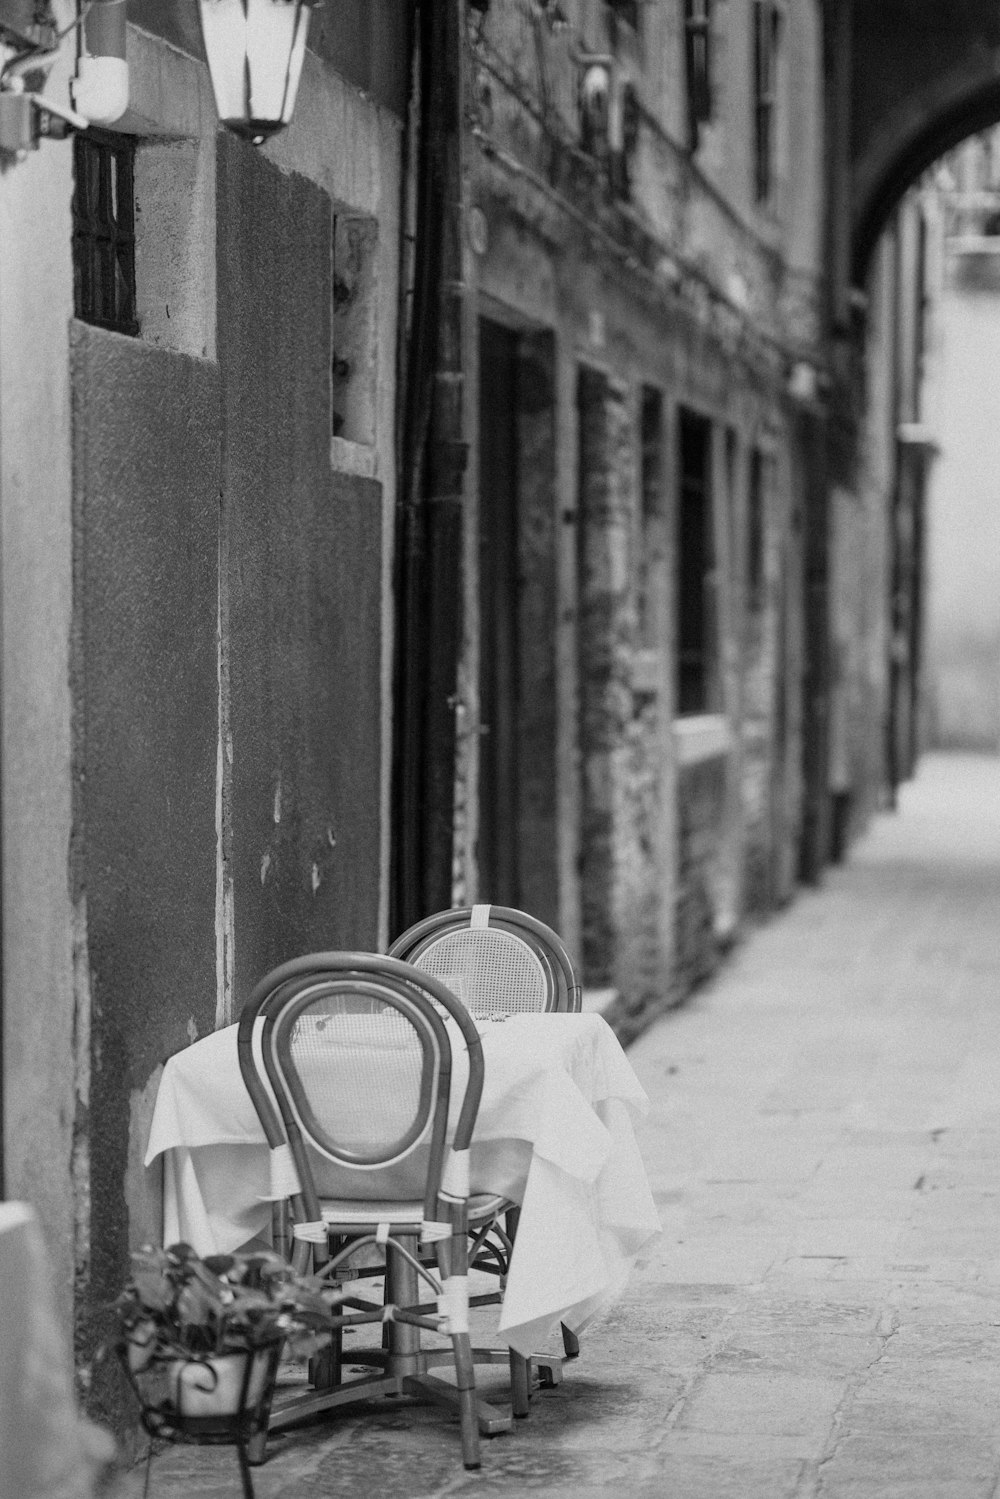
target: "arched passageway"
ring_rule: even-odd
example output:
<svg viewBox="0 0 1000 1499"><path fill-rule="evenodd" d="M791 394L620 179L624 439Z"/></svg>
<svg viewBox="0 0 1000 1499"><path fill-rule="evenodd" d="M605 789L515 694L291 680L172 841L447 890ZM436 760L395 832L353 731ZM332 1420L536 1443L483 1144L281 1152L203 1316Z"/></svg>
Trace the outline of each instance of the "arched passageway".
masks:
<svg viewBox="0 0 1000 1499"><path fill-rule="evenodd" d="M842 5L834 3L828 8L840 22L832 28L839 41L841 74L850 96L849 166L850 186L851 280L861 286L879 235L906 190L932 162L968 136L1000 121L1000 10L988 0L884 0L879 5L849 5L847 26Z"/></svg>

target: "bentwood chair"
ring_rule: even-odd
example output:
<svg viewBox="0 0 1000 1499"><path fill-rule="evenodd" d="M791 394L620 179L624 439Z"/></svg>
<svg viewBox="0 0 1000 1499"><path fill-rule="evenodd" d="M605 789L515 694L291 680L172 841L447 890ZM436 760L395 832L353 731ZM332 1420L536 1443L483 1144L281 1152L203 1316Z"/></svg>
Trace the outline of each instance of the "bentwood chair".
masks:
<svg viewBox="0 0 1000 1499"><path fill-rule="evenodd" d="M322 1411L385 1394L414 1396L459 1408L464 1466L479 1467L479 1435L509 1429L511 1417L476 1398L468 1319L467 1243L470 1224L492 1220L503 1200L483 1197L468 1199L468 1153L482 1086L481 1042L475 1026L447 989L434 978L394 959L359 953L319 953L287 962L261 980L241 1015L237 1042L241 1071L271 1149L273 1192L291 1200L296 1265L312 1267L342 1289L349 1259L363 1248L385 1255L379 1271L363 1269L362 1276L385 1272L385 1300L342 1295L330 1354L319 1362L313 1389L272 1409L268 1430L279 1430ZM446 1141L452 1078L452 1040L442 1014L450 1016L468 1053L469 1072L450 1149ZM375 1369L369 1376L343 1379L342 1330L366 1323L383 1324L383 1349L351 1351L350 1364ZM421 1330L449 1337L450 1351L422 1348ZM430 1366L452 1361L456 1385L430 1375ZM318 1195L317 1171L334 1183L335 1195ZM263 1461L263 1438L251 1452L251 1461Z"/></svg>
<svg viewBox="0 0 1000 1499"><path fill-rule="evenodd" d="M441 980L476 1018L497 1019L517 1014L581 1010L581 989L564 945L553 930L524 911L497 905L482 904L435 913L407 929L389 948L390 955L406 961Z"/></svg>
<svg viewBox="0 0 1000 1499"><path fill-rule="evenodd" d="M438 912L410 927L391 944L390 954L439 979L463 1002L475 1019L500 1020L519 1014L581 1011L582 991L566 949L555 931L526 912L505 906L480 904ZM506 1268L502 1244L498 1247L496 1231L487 1225L474 1237L470 1257L475 1268L502 1275ZM527 1416L531 1377L529 1362L511 1353L512 1405L515 1416ZM505 1203L506 1239L514 1241L519 1211L516 1203ZM579 1355L579 1342L574 1332L563 1326L562 1331L565 1358L572 1359ZM556 1382L559 1366L550 1358L536 1360L546 1383ZM475 1350L477 1360L489 1360L490 1350Z"/></svg>

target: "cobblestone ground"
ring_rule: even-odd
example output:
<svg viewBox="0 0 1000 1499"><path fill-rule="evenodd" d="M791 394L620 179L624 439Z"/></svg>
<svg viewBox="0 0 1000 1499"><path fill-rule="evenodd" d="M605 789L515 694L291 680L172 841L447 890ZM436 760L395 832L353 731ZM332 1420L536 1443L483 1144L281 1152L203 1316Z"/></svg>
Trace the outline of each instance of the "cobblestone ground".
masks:
<svg viewBox="0 0 1000 1499"><path fill-rule="evenodd" d="M1000 760L952 757L927 760L894 815L882 817L846 864L745 943L715 982L635 1044L630 1056L654 1103L640 1137L665 1227L613 1315L589 1333L561 1388L538 1395L529 1420L485 1445L482 1472L466 1475L459 1463L457 1431L439 1411L397 1410L285 1436L255 1477L258 1499L310 1499L314 1496L544 1495L695 1499L1000 1499ZM155 1456L149 1474L152 1499L238 1494L232 1452L178 1448ZM143 1493L138 1470L119 1490L124 1499Z"/></svg>

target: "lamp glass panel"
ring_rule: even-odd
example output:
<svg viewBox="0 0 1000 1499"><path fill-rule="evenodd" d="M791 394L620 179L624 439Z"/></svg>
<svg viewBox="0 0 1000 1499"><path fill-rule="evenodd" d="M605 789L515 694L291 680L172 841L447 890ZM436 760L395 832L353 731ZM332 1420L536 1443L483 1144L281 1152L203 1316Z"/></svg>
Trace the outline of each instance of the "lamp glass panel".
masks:
<svg viewBox="0 0 1000 1499"><path fill-rule="evenodd" d="M225 123L242 121L247 117L246 36L247 20L244 0L201 0L200 9L203 37L219 118Z"/></svg>
<svg viewBox="0 0 1000 1499"><path fill-rule="evenodd" d="M202 28L219 118L240 133L263 137L291 120L303 62L311 9L306 0L200 0Z"/></svg>
<svg viewBox="0 0 1000 1499"><path fill-rule="evenodd" d="M290 67L302 5L296 0L247 0L246 49L250 90L250 115L253 120L280 122L284 120Z"/></svg>
<svg viewBox="0 0 1000 1499"><path fill-rule="evenodd" d="M297 8L298 12L295 37L289 68L284 110L282 114L282 120L286 125L290 120L294 109L304 58L311 11L310 7L301 3Z"/></svg>

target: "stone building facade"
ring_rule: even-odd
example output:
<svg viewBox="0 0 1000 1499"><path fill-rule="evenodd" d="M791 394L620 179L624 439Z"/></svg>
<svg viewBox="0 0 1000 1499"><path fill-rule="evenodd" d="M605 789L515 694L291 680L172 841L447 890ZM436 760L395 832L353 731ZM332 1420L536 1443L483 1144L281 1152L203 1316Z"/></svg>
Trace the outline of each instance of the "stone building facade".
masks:
<svg viewBox="0 0 1000 1499"><path fill-rule="evenodd" d="M158 1235L158 1184L141 1162L163 1058L234 1017L256 979L275 962L311 948L381 948L407 920L451 899L519 904L559 929L625 1038L708 976L742 927L786 900L853 833L880 799L888 686L886 515L896 471L890 315L870 302L867 407L838 412L827 276L826 12L821 0L478 0L412 8L389 0L340 0L316 12L294 122L260 151L218 130L193 0L129 0L130 112L106 135L52 142L0 170L0 486L3 586L3 1191L39 1207L86 1384L106 1309L125 1277L129 1248ZM134 254L134 288L118 322L86 305L87 183L113 179L116 245ZM105 1369L91 1392L96 1412L114 1423L122 1396ZM75 58L66 42L47 86L65 95ZM74 19L70 0L51 0L60 26Z"/></svg>
<svg viewBox="0 0 1000 1499"><path fill-rule="evenodd" d="M798 872L801 823L804 531L811 429L824 361L821 8L581 3L554 7L528 1L480 8L469 29L468 278L477 309L470 360L481 381L471 435L470 526L484 536L513 531L513 555L496 567L496 544L468 548L463 702L470 732L459 736L459 891L531 906L565 933L591 986L616 991L616 1020L626 1033L707 975L743 921L789 898ZM542 463L524 443L524 421L544 428ZM498 628L506 641L503 681L493 668ZM531 765L530 786L510 768Z"/></svg>

